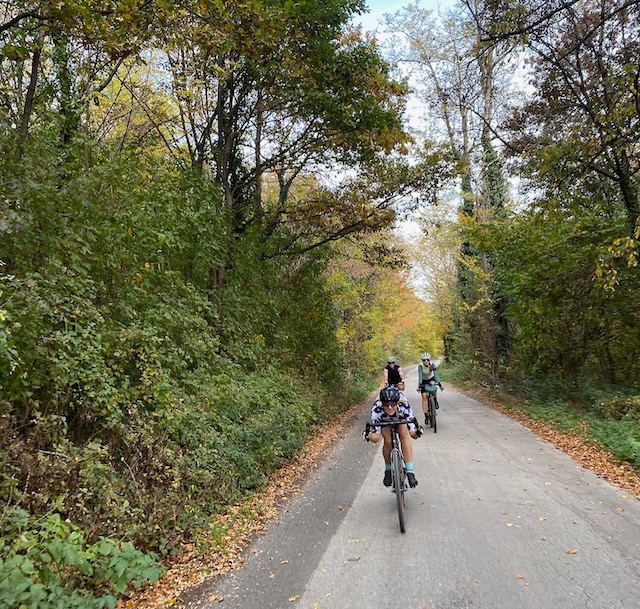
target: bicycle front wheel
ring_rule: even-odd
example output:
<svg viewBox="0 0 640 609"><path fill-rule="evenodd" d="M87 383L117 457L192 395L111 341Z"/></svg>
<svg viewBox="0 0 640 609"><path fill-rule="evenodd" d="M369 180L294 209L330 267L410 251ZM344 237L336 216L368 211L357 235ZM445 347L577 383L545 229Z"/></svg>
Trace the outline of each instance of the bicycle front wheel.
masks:
<svg viewBox="0 0 640 609"><path fill-rule="evenodd" d="M394 491L396 496L396 500L399 520L400 529L403 534L405 531L405 512L406 508L405 491L405 480L404 464L400 456L399 450L393 449L391 455L391 463Z"/></svg>
<svg viewBox="0 0 640 609"><path fill-rule="evenodd" d="M434 395L430 395L429 398L429 408L428 408L430 416L430 425L433 429L435 434L437 432L437 421L436 414L437 410L435 406L436 404L436 399Z"/></svg>
<svg viewBox="0 0 640 609"><path fill-rule="evenodd" d="M434 433L437 433L437 399L434 394L432 405L432 417L433 427Z"/></svg>

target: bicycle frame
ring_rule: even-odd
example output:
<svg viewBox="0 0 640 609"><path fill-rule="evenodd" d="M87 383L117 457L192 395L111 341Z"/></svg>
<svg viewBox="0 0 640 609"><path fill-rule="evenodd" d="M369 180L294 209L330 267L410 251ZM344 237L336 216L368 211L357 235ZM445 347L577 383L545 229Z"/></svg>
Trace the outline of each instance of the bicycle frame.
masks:
<svg viewBox="0 0 640 609"><path fill-rule="evenodd" d="M391 430L391 460L392 490L395 494L399 520L400 529L403 534L406 530L405 521L405 514L407 505L406 494L408 487L405 462L397 429L397 425L413 422L417 423L415 418L411 421L401 419L395 417L384 419L373 424L379 427L389 427Z"/></svg>
<svg viewBox="0 0 640 609"><path fill-rule="evenodd" d="M434 392L424 392L421 394L427 393L427 402L428 406L426 414L427 415L427 419L426 423L428 423L434 431L434 433L437 433L437 386Z"/></svg>

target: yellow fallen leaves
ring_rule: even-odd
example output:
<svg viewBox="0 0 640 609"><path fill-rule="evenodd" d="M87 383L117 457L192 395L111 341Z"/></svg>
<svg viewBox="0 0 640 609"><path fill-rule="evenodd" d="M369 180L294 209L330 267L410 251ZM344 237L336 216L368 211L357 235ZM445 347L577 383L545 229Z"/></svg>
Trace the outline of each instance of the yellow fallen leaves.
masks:
<svg viewBox="0 0 640 609"><path fill-rule="evenodd" d="M297 601L300 597L302 595L298 594L288 598L289 602L293 602Z"/></svg>

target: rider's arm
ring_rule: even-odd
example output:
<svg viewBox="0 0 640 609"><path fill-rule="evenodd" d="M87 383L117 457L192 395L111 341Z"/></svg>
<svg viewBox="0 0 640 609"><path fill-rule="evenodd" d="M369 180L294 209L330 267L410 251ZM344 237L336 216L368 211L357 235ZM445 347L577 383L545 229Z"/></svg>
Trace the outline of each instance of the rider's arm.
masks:
<svg viewBox="0 0 640 609"><path fill-rule="evenodd" d="M388 386L388 370L385 366L384 371L384 385L387 386Z"/></svg>
<svg viewBox="0 0 640 609"><path fill-rule="evenodd" d="M418 367L418 382L419 386L422 385L423 377L423 371L422 364L419 364Z"/></svg>
<svg viewBox="0 0 640 609"><path fill-rule="evenodd" d="M441 381L437 372L437 368L435 364L432 364L431 367L433 371L434 377L433 377L438 386L440 386L440 388L442 388Z"/></svg>

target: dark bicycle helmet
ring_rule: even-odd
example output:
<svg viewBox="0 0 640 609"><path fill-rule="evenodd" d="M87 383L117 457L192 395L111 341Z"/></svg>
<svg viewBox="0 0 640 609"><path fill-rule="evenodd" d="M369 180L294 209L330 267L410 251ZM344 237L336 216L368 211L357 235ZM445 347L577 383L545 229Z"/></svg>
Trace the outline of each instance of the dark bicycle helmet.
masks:
<svg viewBox="0 0 640 609"><path fill-rule="evenodd" d="M382 389L379 395L380 400L384 403L387 402L398 402L401 396L399 390L394 386L389 386Z"/></svg>

